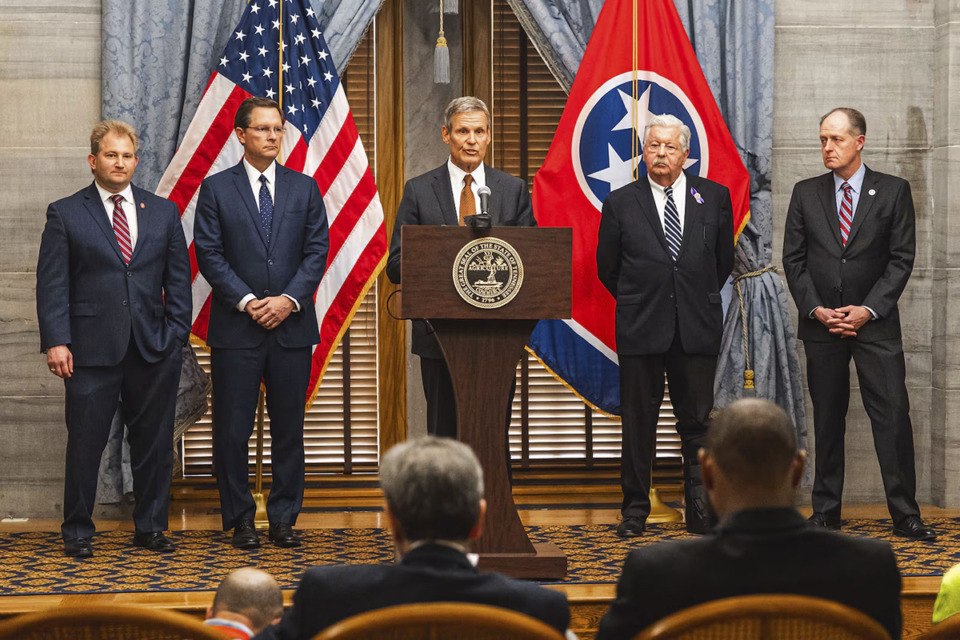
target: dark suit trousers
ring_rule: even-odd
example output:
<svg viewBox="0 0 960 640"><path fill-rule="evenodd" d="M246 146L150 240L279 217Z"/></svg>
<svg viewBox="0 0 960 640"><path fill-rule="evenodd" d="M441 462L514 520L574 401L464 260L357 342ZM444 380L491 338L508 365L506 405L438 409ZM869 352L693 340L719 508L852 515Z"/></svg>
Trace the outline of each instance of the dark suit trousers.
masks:
<svg viewBox="0 0 960 640"><path fill-rule="evenodd" d="M108 438L112 421L119 404L123 421L127 425L136 503L133 514L136 530L145 533L167 530L172 467L174 421L182 355L179 346L158 363L148 363L142 358L132 338L125 356L119 365L106 367L75 367L72 377L65 380L65 413L68 433L65 472L63 539L91 538L95 531L92 515L95 503L100 460Z"/></svg>
<svg viewBox="0 0 960 640"><path fill-rule="evenodd" d="M270 418L270 454L272 484L267 502L267 512L270 523L295 525L302 504L304 484L305 460L303 434L305 404L312 363L311 347L285 348L278 343L274 334L269 334L260 346L250 349L212 348L211 353L211 373L213 389L214 457L224 531L233 528L242 520L254 520L256 508L249 486L248 443L254 428L261 378L265 386L267 411Z"/></svg>
<svg viewBox="0 0 960 640"><path fill-rule="evenodd" d="M844 453L845 417L849 402L849 363L852 356L856 366L863 404L871 424L889 511L895 523L920 512L915 499L916 480L913 437L905 378L905 365L901 339L895 339L861 343L854 338L827 342L805 341L808 382L814 413L815 451L815 477L812 498L813 509L832 518L840 518L844 476Z"/></svg>
<svg viewBox="0 0 960 640"><path fill-rule="evenodd" d="M683 458L695 464L697 453L704 442L714 399L713 389L717 355L691 355L683 352L678 331L669 349L665 354L619 356L622 441L621 478L623 497L621 509L623 517L636 517L644 522L650 511L649 493L650 489L652 462L655 451L657 421L664 394L664 373L670 385L670 397L676 419L676 429L681 438Z"/></svg>

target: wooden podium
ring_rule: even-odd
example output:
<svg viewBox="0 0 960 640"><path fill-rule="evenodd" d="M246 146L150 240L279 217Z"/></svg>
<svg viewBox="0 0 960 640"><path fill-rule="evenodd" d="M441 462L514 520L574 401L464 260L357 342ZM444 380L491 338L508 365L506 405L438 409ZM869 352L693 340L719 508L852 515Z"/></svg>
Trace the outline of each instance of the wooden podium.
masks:
<svg viewBox="0 0 960 640"><path fill-rule="evenodd" d="M555 544L531 544L518 516L506 467L506 416L517 365L537 320L570 318L571 306L572 229L562 228L497 227L487 229L447 226L403 226L402 231L402 278L401 315L405 318L429 318L450 370L457 409L459 439L473 448L483 467L487 513L483 533L473 549L480 554L479 568L522 578L559 579L566 576L566 558ZM480 308L464 300L455 284L458 256L468 243L480 239L506 243L514 250L522 263L523 278L513 298L498 308ZM483 271L474 263L469 278L481 286ZM488 277L492 283L496 269L490 269Z"/></svg>

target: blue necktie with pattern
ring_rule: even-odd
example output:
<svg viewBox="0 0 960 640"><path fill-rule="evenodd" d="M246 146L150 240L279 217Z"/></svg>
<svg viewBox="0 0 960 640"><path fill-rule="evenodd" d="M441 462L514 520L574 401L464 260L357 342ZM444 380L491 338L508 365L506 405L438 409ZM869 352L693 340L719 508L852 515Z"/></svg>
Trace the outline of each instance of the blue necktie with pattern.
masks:
<svg viewBox="0 0 960 640"><path fill-rule="evenodd" d="M664 227L665 237L673 259L675 261L677 260L682 241L682 233L679 215L673 196L673 187L665 187L666 201L664 212Z"/></svg>
<svg viewBox="0 0 960 640"><path fill-rule="evenodd" d="M270 242L271 229L274 209L272 199L267 185L268 181L265 175L260 176L261 187L259 193L259 207L261 224L268 246Z"/></svg>

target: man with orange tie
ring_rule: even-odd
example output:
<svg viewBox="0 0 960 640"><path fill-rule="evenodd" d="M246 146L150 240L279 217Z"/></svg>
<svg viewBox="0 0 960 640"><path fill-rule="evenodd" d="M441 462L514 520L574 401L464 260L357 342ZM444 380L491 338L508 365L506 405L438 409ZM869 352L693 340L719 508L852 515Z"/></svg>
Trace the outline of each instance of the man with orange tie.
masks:
<svg viewBox="0 0 960 640"><path fill-rule="evenodd" d="M445 164L407 182L397 213L386 270L390 281L401 283L401 230L404 225L463 225L465 219L480 212L479 190L484 186L490 189L489 210L492 226L536 226L527 185L524 181L484 164L484 157L491 139L490 114L484 102L476 97L466 96L455 99L446 107L441 131L443 140L449 146L450 156ZM427 406L427 430L430 435L457 438L456 409L451 379L441 349L426 320L414 320L411 352L420 357L422 382Z"/></svg>
<svg viewBox="0 0 960 640"><path fill-rule="evenodd" d="M91 134L91 152L87 159L95 179L90 186L49 206L38 258L36 295L41 344L50 373L64 379L67 436L63 533L65 555L77 558L91 557L95 527L92 519L100 461L118 405L128 432L136 504L132 515L135 524L134 545L156 552L171 552L175 548L162 532L167 529L175 410L181 366L181 349L189 336L191 321L191 268L180 217L174 204L130 184L137 163L138 137L132 126L116 120L97 123Z"/></svg>

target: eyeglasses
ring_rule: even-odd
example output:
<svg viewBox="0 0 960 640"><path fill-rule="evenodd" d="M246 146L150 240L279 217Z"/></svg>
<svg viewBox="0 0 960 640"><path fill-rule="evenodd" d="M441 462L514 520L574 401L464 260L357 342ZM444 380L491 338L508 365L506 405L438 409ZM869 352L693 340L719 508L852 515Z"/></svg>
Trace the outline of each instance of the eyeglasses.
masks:
<svg viewBox="0 0 960 640"><path fill-rule="evenodd" d="M681 148L671 143L667 143L651 141L646 143L645 148L651 152L659 152L661 147L665 147L665 154L672 155L680 151Z"/></svg>
<svg viewBox="0 0 960 640"><path fill-rule="evenodd" d="M274 134L278 136L282 135L284 132L284 127L243 127L246 129L255 131L259 134L263 135L267 135L272 132Z"/></svg>

